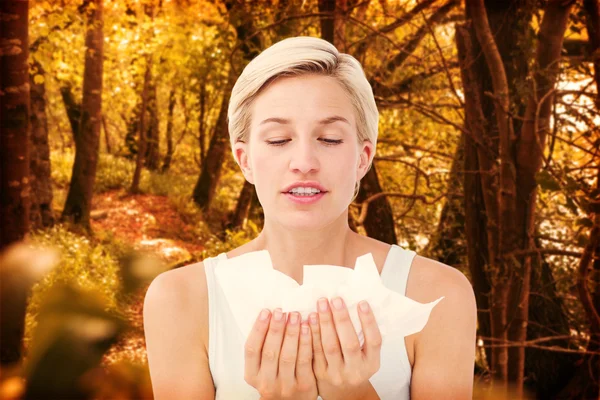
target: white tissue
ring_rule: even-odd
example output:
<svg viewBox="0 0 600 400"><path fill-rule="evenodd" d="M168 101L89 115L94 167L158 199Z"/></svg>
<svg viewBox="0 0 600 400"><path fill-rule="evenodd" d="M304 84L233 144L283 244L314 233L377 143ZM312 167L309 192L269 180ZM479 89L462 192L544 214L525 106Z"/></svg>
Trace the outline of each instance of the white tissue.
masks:
<svg viewBox="0 0 600 400"><path fill-rule="evenodd" d="M357 308L359 301L366 300L372 309L383 339L392 334L403 337L422 331L433 308L443 297L429 303L423 304L415 301L384 286L371 253L358 257L354 269L331 265L303 265L303 284L299 285L294 279L273 268L271 259L267 249L244 254L233 258L220 261L215 271L217 282L222 289L244 338L247 338L262 308L274 309L281 306L283 312L298 311L302 316L302 320L306 320L311 312L316 312L317 300L322 297L331 299L337 296L342 297L347 307L352 322L362 347L364 338Z"/></svg>

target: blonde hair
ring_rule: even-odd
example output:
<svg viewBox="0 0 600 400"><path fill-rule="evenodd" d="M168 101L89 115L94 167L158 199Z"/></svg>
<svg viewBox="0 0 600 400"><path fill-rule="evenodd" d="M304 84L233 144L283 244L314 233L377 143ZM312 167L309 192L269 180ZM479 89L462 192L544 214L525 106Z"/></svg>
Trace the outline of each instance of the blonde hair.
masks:
<svg viewBox="0 0 600 400"><path fill-rule="evenodd" d="M291 77L309 74L317 74L335 78L349 95L354 109L357 125L357 140L360 145L365 141L370 141L376 149L379 114L371 87L359 62L352 56L338 51L331 43L319 38L300 36L281 40L263 51L246 66L233 87L228 110L228 125L231 147L239 141L248 143L251 119L251 107L254 100L268 84L281 77ZM352 202L356 198L360 184L358 180ZM367 171L372 166L372 156Z"/></svg>

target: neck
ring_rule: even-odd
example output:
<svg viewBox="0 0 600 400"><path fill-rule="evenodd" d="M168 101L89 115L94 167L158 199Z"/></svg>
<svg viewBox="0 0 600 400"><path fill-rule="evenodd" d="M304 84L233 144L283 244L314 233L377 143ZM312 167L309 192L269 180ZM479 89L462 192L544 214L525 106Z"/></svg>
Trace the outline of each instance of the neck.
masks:
<svg viewBox="0 0 600 400"><path fill-rule="evenodd" d="M254 241L255 250L268 250L273 264L273 268L291 277L301 284L303 279L303 265L324 264L343 266L354 268L355 256L353 250L360 235L349 229L346 212L335 221L317 230L300 230L292 229L265 219L265 226L259 235Z"/></svg>

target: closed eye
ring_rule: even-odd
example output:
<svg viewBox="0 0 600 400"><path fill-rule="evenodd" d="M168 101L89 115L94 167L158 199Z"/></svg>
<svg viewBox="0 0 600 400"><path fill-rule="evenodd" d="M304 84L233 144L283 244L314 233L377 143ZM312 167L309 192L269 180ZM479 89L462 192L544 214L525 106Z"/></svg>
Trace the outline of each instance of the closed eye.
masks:
<svg viewBox="0 0 600 400"><path fill-rule="evenodd" d="M334 146L343 143L343 140L325 139L319 139L326 143L329 146ZM284 140L274 141L267 141L267 144L274 146L282 146L287 142L290 140L288 139Z"/></svg>

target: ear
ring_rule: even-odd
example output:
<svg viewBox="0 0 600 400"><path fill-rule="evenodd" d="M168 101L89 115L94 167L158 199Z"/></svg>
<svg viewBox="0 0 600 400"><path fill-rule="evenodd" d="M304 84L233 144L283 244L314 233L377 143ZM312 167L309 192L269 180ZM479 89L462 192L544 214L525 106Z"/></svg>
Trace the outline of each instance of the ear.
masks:
<svg viewBox="0 0 600 400"><path fill-rule="evenodd" d="M250 161L248 156L249 152L248 151L249 149L247 143L239 141L234 144L233 150L233 154L236 162L239 166L244 176L249 183L254 184L252 172L250 165Z"/></svg>
<svg viewBox="0 0 600 400"><path fill-rule="evenodd" d="M374 156L375 152L375 146L369 141L365 140L361 146L361 151L359 157L359 162L357 172L357 180L361 180L366 175L368 167Z"/></svg>

